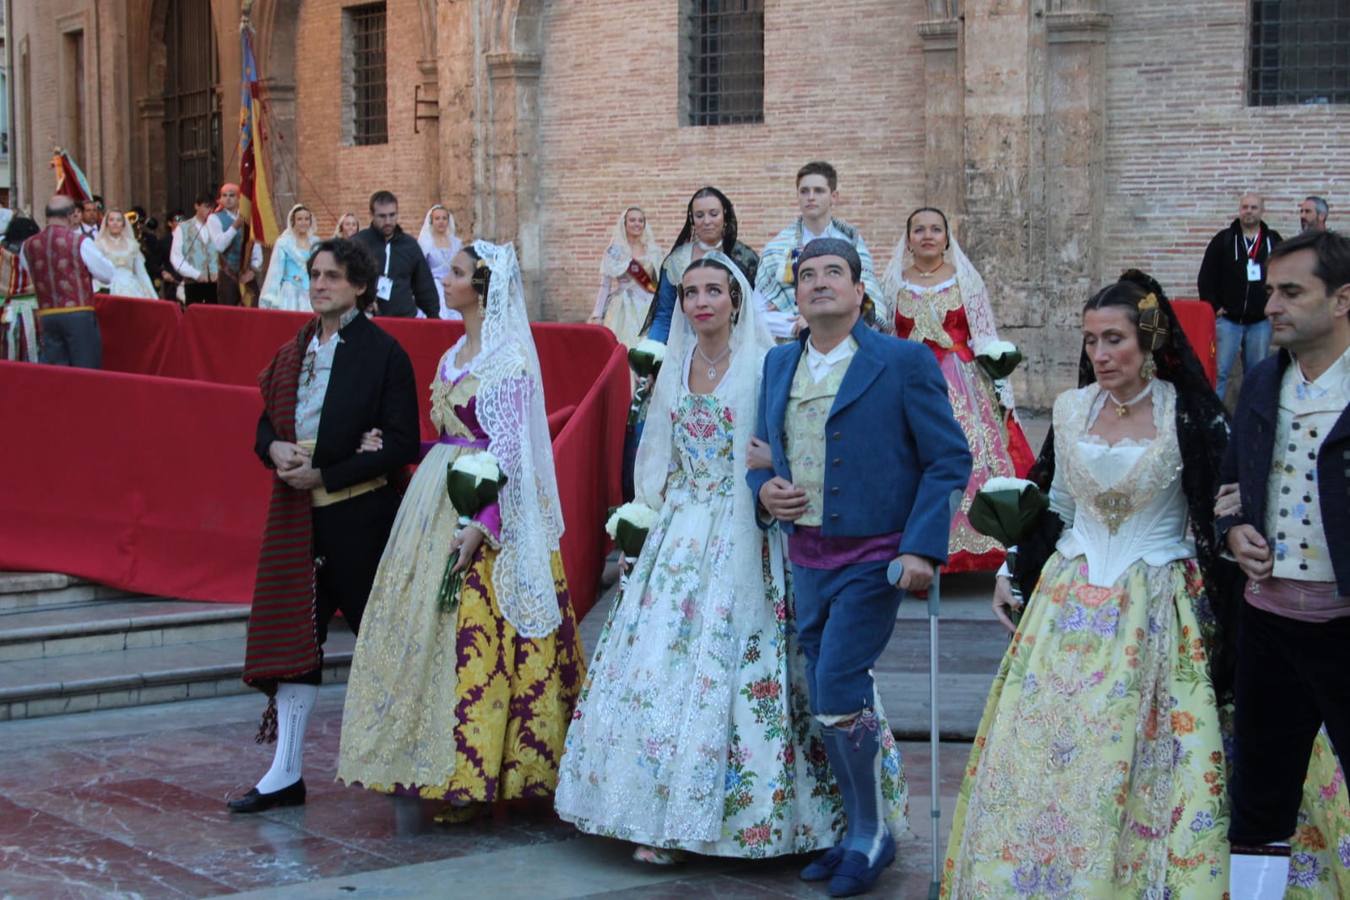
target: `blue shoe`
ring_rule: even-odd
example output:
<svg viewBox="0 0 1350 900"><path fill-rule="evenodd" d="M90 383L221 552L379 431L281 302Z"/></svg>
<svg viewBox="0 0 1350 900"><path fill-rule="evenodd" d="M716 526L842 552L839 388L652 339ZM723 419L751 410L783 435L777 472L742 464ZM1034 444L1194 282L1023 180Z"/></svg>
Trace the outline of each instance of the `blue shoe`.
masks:
<svg viewBox="0 0 1350 900"><path fill-rule="evenodd" d="M893 862L896 854L895 842L888 832L884 839L875 865L869 866L867 856L857 851L847 851L836 869L828 884L828 891L831 897L844 897L865 893L872 888L880 876L881 872Z"/></svg>
<svg viewBox="0 0 1350 900"><path fill-rule="evenodd" d="M837 869L845 854L842 843L823 853L801 870L799 874L800 879L807 882L823 881L831 877Z"/></svg>

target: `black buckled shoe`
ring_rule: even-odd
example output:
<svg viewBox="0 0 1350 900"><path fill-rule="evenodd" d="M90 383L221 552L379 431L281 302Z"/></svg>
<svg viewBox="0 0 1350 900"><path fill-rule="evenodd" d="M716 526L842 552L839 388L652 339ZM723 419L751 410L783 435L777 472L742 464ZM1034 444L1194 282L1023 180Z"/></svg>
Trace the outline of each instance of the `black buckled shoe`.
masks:
<svg viewBox="0 0 1350 900"><path fill-rule="evenodd" d="M243 796L228 801L229 811L236 813L260 813L272 808L303 805L306 799L306 789L303 778L288 787L269 793L260 793L255 787Z"/></svg>

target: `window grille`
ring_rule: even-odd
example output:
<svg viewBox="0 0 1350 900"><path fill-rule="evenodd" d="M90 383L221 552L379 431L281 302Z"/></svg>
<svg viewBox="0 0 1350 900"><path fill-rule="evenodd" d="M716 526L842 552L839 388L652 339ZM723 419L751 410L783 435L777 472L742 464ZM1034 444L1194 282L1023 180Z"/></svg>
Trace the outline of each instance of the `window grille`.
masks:
<svg viewBox="0 0 1350 900"><path fill-rule="evenodd" d="M386 54L386 3L375 3L346 9L351 37L352 95L352 142L357 145L384 144L388 142L387 79Z"/></svg>
<svg viewBox="0 0 1350 900"><path fill-rule="evenodd" d="M764 0L685 0L686 11L687 123L694 126L754 123L763 122L764 68Z"/></svg>
<svg viewBox="0 0 1350 900"><path fill-rule="evenodd" d="M1305 104L1350 104L1350 5L1343 0L1252 0L1248 104L1254 106Z"/></svg>

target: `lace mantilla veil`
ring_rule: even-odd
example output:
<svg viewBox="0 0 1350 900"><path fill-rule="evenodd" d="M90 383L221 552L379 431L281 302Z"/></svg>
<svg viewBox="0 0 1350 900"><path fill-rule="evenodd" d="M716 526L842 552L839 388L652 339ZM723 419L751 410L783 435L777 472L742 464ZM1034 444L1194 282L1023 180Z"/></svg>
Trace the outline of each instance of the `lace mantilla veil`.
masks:
<svg viewBox="0 0 1350 900"><path fill-rule="evenodd" d="M640 207L628 206L620 215L611 235L611 240L601 260L600 271L602 276L617 278L625 275L633 257L626 230L627 212ZM643 255L639 261L649 267L652 272L659 273L663 257L662 252L655 239L651 226L648 222L644 227L642 242L644 249Z"/></svg>
<svg viewBox="0 0 1350 900"><path fill-rule="evenodd" d="M482 332L482 348L472 368L479 381L476 415L489 437L489 449L508 479L498 498L502 513L501 548L493 569L493 587L502 615L524 638L543 637L555 631L562 621L550 563L564 529L545 409L540 366L527 315L519 264L514 246L475 241L472 247L491 273Z"/></svg>

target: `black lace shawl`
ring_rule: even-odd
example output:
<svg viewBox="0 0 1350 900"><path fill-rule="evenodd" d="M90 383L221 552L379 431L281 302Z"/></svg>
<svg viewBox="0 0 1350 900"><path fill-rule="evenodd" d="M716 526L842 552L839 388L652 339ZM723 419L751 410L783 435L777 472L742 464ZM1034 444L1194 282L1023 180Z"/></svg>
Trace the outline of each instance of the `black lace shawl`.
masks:
<svg viewBox="0 0 1350 900"><path fill-rule="evenodd" d="M1211 675L1220 704L1231 697L1236 620L1244 579L1235 563L1221 558L1215 535L1213 507L1220 483L1219 473L1229 436L1228 416L1179 324L1175 311L1165 297L1158 299L1167 318L1171 336L1168 345L1153 352L1158 377L1174 385L1177 395L1176 426L1182 462L1182 480L1198 562L1204 580L1207 608L1195 610L1203 624L1212 614L1216 626L1209 649ZM1014 579L1026 598L1031 598L1040 574L1063 529L1062 519L1047 510L1041 517L1032 533L1019 544ZM1046 492L1050 488L1055 468L1053 423L1040 454L1028 477ZM1096 383L1091 364L1085 350L1079 358L1079 387Z"/></svg>

